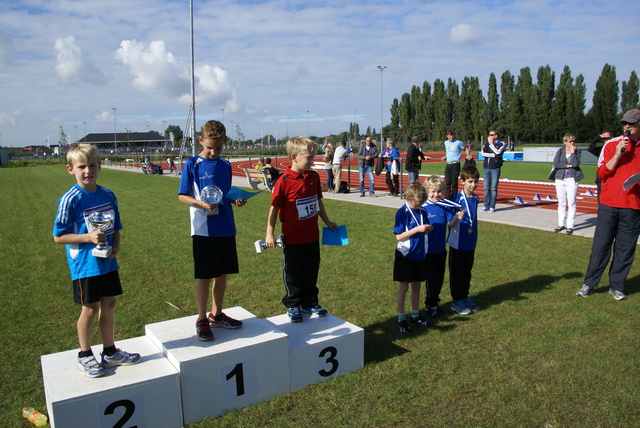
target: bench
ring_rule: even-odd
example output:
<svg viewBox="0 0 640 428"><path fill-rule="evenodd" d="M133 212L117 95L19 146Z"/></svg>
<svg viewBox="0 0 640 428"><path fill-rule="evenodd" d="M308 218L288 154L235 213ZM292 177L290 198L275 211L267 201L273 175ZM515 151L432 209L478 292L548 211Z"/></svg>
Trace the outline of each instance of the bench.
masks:
<svg viewBox="0 0 640 428"><path fill-rule="evenodd" d="M257 186L262 183L267 189L267 190L272 191L272 189L266 184L270 182L271 178L270 173L260 170L245 168L244 171L246 175L249 184L252 189L261 191L262 189Z"/></svg>

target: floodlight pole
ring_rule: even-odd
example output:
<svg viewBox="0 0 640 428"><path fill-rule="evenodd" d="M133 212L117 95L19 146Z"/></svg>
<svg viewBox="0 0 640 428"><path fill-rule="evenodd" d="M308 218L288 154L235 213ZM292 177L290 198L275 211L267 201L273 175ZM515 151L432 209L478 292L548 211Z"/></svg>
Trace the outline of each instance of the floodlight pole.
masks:
<svg viewBox="0 0 640 428"><path fill-rule="evenodd" d="M380 146L382 149L383 141L383 73L384 69L389 68L386 66L377 66L381 73L381 117L380 138L381 136L380 142Z"/></svg>
<svg viewBox="0 0 640 428"><path fill-rule="evenodd" d="M116 112L117 108L112 108L112 109L114 113L114 155L117 154L117 135L116 116Z"/></svg>
<svg viewBox="0 0 640 428"><path fill-rule="evenodd" d="M193 0L190 0L190 21L191 43L190 51L191 53L191 99L192 103L191 107L192 111L192 121L193 121L191 129L192 155L195 156L196 154L196 121L195 98L195 89L194 66L195 59L194 46L194 36L193 13Z"/></svg>

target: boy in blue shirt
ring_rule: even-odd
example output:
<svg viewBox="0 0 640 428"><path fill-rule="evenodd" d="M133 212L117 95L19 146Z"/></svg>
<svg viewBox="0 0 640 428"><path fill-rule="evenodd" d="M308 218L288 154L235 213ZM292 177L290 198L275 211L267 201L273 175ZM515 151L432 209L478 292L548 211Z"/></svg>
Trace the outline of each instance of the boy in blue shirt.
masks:
<svg viewBox="0 0 640 428"><path fill-rule="evenodd" d="M450 288L452 299L451 310L459 314L468 315L481 309L469 296L469 291L478 231L477 214L479 199L474 192L477 187L479 179L479 173L476 167L472 166L463 167L460 174L463 184L463 190L454 197L453 202L460 204L466 215L450 230L448 241L450 247L449 258Z"/></svg>
<svg viewBox="0 0 640 428"><path fill-rule="evenodd" d="M210 120L203 126L199 140L203 150L198 155L188 159L183 168L179 188L179 201L189 205L194 263L194 276L197 280L196 295L198 314L196 325L197 340L208 341L215 340L210 327L236 329L242 327L242 322L229 317L222 312L224 295L226 290L227 275L239 272L235 237L236 233L232 204L239 207L245 204L246 200L231 201L224 196L231 190L232 170L229 162L220 157L227 139L225 127L220 121ZM223 196L219 204L210 204L202 199L202 191L209 186L218 186ZM211 312L206 316L210 285L212 296Z"/></svg>
<svg viewBox="0 0 640 428"><path fill-rule="evenodd" d="M398 282L397 306L398 316L398 328L401 333L406 334L413 333L405 317L405 305L406 293L411 282L411 292L410 301L412 322L424 327L431 324L419 314L419 299L421 282L426 280L425 256L426 250L426 236L433 228L429 223L427 212L421 206L427 198L427 193L424 187L418 182L412 182L405 189L405 205L396 212L393 232L397 238L393 275L393 280Z"/></svg>
<svg viewBox="0 0 640 428"><path fill-rule="evenodd" d="M448 229L455 227L464 216L464 211L458 209L442 199L444 184L442 178L436 175L431 175L424 182L424 186L427 192L427 200L422 207L427 211L429 222L433 227L433 231L427 235L426 264L426 283L425 318L434 318L447 312L446 310L438 305L445 274L447 252L446 247L447 233Z"/></svg>
<svg viewBox="0 0 640 428"><path fill-rule="evenodd" d="M59 199L53 234L54 242L65 245L74 293L74 302L83 305L77 323L77 330L80 348L78 356L78 367L89 377L101 377L106 369L121 365L131 365L140 362L140 355L128 353L116 348L114 340L114 312L116 304L116 296L123 294L118 272L119 267L115 257L120 249L120 231L122 227L117 200L113 192L96 184L100 167L100 156L95 146L88 144L76 144L67 152L67 170L78 182ZM91 349L92 328L96 317L99 317L99 327L103 342L103 351L100 365L96 360ZM96 212L113 219L112 223L106 230L97 230L88 218ZM105 244L112 247L110 254L106 257L98 257L91 254L97 244Z"/></svg>

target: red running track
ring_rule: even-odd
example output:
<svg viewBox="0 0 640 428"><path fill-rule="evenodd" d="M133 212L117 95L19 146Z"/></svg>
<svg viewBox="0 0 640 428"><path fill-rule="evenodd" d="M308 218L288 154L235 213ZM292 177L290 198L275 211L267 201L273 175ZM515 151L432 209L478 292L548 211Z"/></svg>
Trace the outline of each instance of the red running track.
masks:
<svg viewBox="0 0 640 428"><path fill-rule="evenodd" d="M518 195L523 201L529 205L545 209L557 210L557 204L555 200L545 200L549 196L555 199L555 187L553 182L532 182L501 180L498 189L498 203L516 205L514 201ZM588 186L580 185L578 191L577 209L578 213L597 215L597 197L588 195L588 191L596 193L595 185ZM233 175L245 177L244 168L254 168L256 161L252 161L251 166L248 160L232 161L233 169ZM359 181L356 161L351 160L352 164L349 175L351 188L359 189ZM376 191L388 192L385 180L385 173L374 177L374 187ZM283 171L292 164L287 157L279 157L273 166ZM482 176L476 191L482 201L484 190ZM328 176L324 169L315 169L319 174L325 183ZM343 162L343 179L347 182L347 163ZM429 157L441 158L442 153L425 154ZM408 175L404 173L402 179L402 185L407 185ZM324 161L322 156L318 156L315 161L323 165ZM424 163L442 163L442 170L444 174L444 164L440 161L428 161ZM535 200L538 194L542 200ZM459 189L462 189L461 182L459 182ZM366 188L368 188L368 180L366 180Z"/></svg>

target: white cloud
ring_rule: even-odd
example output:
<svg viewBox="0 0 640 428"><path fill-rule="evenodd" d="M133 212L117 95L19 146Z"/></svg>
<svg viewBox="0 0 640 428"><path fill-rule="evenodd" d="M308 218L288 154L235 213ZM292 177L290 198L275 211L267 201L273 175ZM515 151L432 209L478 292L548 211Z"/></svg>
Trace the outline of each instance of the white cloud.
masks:
<svg viewBox="0 0 640 428"><path fill-rule="evenodd" d="M16 111L10 112L4 112L0 111L0 126L4 127L7 126L16 126L16 125L18 121L18 117L20 116L20 112Z"/></svg>
<svg viewBox="0 0 640 428"><path fill-rule="evenodd" d="M86 82L98 85L105 85L108 79L105 74L88 59L83 56L81 47L76 44L75 36L71 35L66 37L57 39L55 42L56 62L55 69L61 80L66 83L81 82Z"/></svg>
<svg viewBox="0 0 640 428"><path fill-rule="evenodd" d="M130 73L134 76L133 81L134 87L142 91L155 91L167 96L178 99L182 102L189 104L191 99L190 88L190 67L186 64L179 62L171 52L167 52L163 41L150 41L148 48L144 43L133 40L123 40L116 54L116 58L129 68ZM202 64L197 66L194 71L196 83L196 103L203 106L222 106L230 112L239 110L239 105L235 89L228 76L228 72L215 65Z"/></svg>
<svg viewBox="0 0 640 428"><path fill-rule="evenodd" d="M473 27L467 24L458 24L451 28L449 32L449 36L452 41L457 44L463 44L467 45L472 44L477 44L481 43L479 31Z"/></svg>

